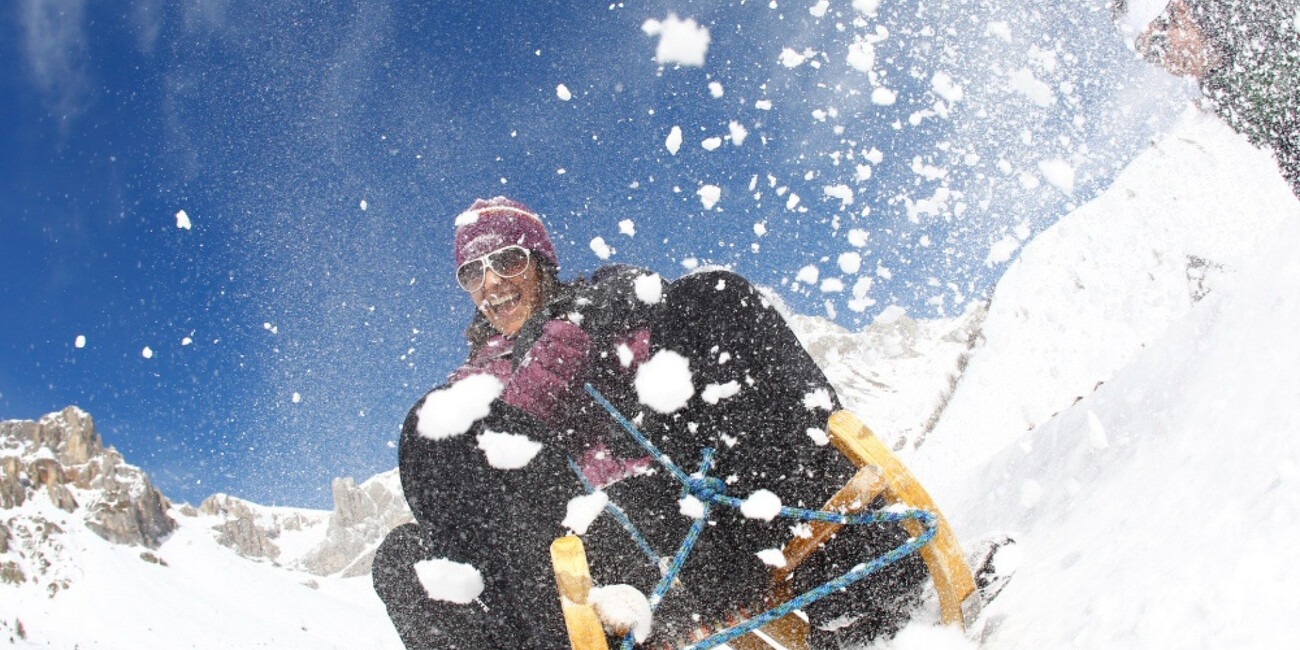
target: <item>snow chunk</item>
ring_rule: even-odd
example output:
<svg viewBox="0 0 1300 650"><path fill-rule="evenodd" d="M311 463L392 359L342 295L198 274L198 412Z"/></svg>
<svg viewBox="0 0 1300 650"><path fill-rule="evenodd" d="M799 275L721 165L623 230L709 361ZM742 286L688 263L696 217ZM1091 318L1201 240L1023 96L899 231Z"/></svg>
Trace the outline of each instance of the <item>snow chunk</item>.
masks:
<svg viewBox="0 0 1300 650"><path fill-rule="evenodd" d="M682 20L674 13L670 13L665 20L647 19L642 26L643 33L660 38L656 51L656 61L661 65L674 64L699 67L704 65L710 40L708 28L697 24L693 18Z"/></svg>
<svg viewBox="0 0 1300 650"><path fill-rule="evenodd" d="M671 130L665 141L665 146L671 155L675 155L679 150L682 143L683 136L680 126L674 125Z"/></svg>
<svg viewBox="0 0 1300 650"><path fill-rule="evenodd" d="M697 193L700 197L702 205L706 210L710 210L717 204L720 199L721 191L721 187L707 183L698 189Z"/></svg>
<svg viewBox="0 0 1300 650"><path fill-rule="evenodd" d="M488 462L494 468L504 470L513 470L525 468L529 463L543 448L543 444L532 440L524 435L485 430L477 439L478 447L484 452Z"/></svg>
<svg viewBox="0 0 1300 650"><path fill-rule="evenodd" d="M672 413L684 407L694 394L691 372L688 359L682 355L671 350L661 350L639 367L634 383L639 402L665 414Z"/></svg>
<svg viewBox="0 0 1300 650"><path fill-rule="evenodd" d="M773 548L769 548L756 553L756 555L763 563L776 568L783 568L788 564L784 555L781 549Z"/></svg>
<svg viewBox="0 0 1300 650"><path fill-rule="evenodd" d="M818 282L820 274L819 268L815 265L810 264L801 268L796 277L796 281L809 285L813 285Z"/></svg>
<svg viewBox="0 0 1300 650"><path fill-rule="evenodd" d="M734 146L741 146L747 137L748 135L748 130L738 122L733 120L729 124L728 130L731 141Z"/></svg>
<svg viewBox="0 0 1300 650"><path fill-rule="evenodd" d="M473 424L489 414L492 401L499 397L504 388L502 382L490 375L483 374L467 377L446 388L431 392L425 399L417 413L417 432L423 437L435 440L441 440L466 433Z"/></svg>
<svg viewBox="0 0 1300 650"><path fill-rule="evenodd" d="M1009 24L1004 21L995 21L989 23L985 29L985 35L998 38L1008 43L1012 42L1012 33Z"/></svg>
<svg viewBox="0 0 1300 650"><path fill-rule="evenodd" d="M999 241L992 246L985 261L986 266L991 266L1009 261L1015 252L1020 246L1020 241L1011 235L1006 235Z"/></svg>
<svg viewBox="0 0 1300 650"><path fill-rule="evenodd" d="M811 427L806 429L806 433L815 444L819 446L824 446L830 442L829 434L823 429L815 427Z"/></svg>
<svg viewBox="0 0 1300 650"><path fill-rule="evenodd" d="M597 236L591 240L589 245L592 251L602 260L608 260L614 252L612 248L607 244L603 237Z"/></svg>
<svg viewBox="0 0 1300 650"><path fill-rule="evenodd" d="M1025 67L1011 74L1010 85L1011 89L1025 96L1035 105L1046 108L1055 103L1056 99L1054 92L1047 84L1037 79L1032 71Z"/></svg>
<svg viewBox="0 0 1300 650"><path fill-rule="evenodd" d="M980 646L967 638L957 626L915 623L906 626L896 634L894 638L887 642L888 650L975 650Z"/></svg>
<svg viewBox="0 0 1300 650"><path fill-rule="evenodd" d="M829 411L833 410L834 406L829 391L824 388L818 388L804 396L803 403L804 407L809 410L819 409Z"/></svg>
<svg viewBox="0 0 1300 650"><path fill-rule="evenodd" d="M687 495L679 500L679 513L693 519L702 519L705 515L705 507L704 503L696 497L691 495Z"/></svg>
<svg viewBox="0 0 1300 650"><path fill-rule="evenodd" d="M872 90L871 101L875 104L885 106L893 105L897 99L897 92L884 87L878 87Z"/></svg>
<svg viewBox="0 0 1300 650"><path fill-rule="evenodd" d="M621 584L592 587L589 593L589 600L602 624L615 632L618 637L630 631L638 644L644 641L649 637L652 626L652 611L649 600L643 593L630 585Z"/></svg>
<svg viewBox="0 0 1300 650"><path fill-rule="evenodd" d="M936 94L951 103L957 102L963 99L964 92L961 86L957 84L952 77L948 73L940 71L934 74L931 81L931 85Z"/></svg>
<svg viewBox="0 0 1300 650"><path fill-rule="evenodd" d="M816 55L818 52L807 47L802 53L786 46L782 51L778 61L787 68L794 68L799 66L806 62L808 58Z"/></svg>
<svg viewBox="0 0 1300 650"><path fill-rule="evenodd" d="M193 227L191 221L187 214L184 210L180 210L175 214L176 222L176 228L181 229L189 230Z"/></svg>
<svg viewBox="0 0 1300 650"><path fill-rule="evenodd" d="M87 340L85 335L78 335L75 339L74 344L75 348L80 349L84 348Z"/></svg>
<svg viewBox="0 0 1300 650"><path fill-rule="evenodd" d="M819 0L816 4L809 8L809 13L816 18L821 18L825 16L829 8L829 0Z"/></svg>
<svg viewBox="0 0 1300 650"><path fill-rule="evenodd" d="M413 568L430 599L462 604L470 604L484 591L484 583L481 573L473 566L441 558L436 558L431 560L423 560L416 563Z"/></svg>
<svg viewBox="0 0 1300 650"><path fill-rule="evenodd" d="M291 401L296 404L301 403L302 399L300 392L294 392L291 397Z"/></svg>
<svg viewBox="0 0 1300 650"><path fill-rule="evenodd" d="M838 278L829 278L822 281L820 285L820 290L824 293L839 293L844 291L844 284L842 280Z"/></svg>
<svg viewBox="0 0 1300 650"><path fill-rule="evenodd" d="M590 526L604 510L609 502L608 495L601 490L590 494L575 497L568 502L566 509L566 516L561 525L579 535L585 534Z"/></svg>
<svg viewBox="0 0 1300 650"><path fill-rule="evenodd" d="M636 230L634 221L630 219L625 219L619 222L619 227L620 233L632 237L636 235Z"/></svg>
<svg viewBox="0 0 1300 650"><path fill-rule="evenodd" d="M756 100L754 105L756 109L761 110L770 110L773 108L773 104L771 100L764 99L762 100Z"/></svg>
<svg viewBox="0 0 1300 650"><path fill-rule="evenodd" d="M154 352L152 350L149 346L145 346L142 351L142 356L146 359L150 359L154 356Z"/></svg>
<svg viewBox="0 0 1300 650"><path fill-rule="evenodd" d="M842 184L831 186L825 186L823 190L825 194L830 197L839 199L842 207L854 204L854 190L847 185Z"/></svg>
<svg viewBox="0 0 1300 650"><path fill-rule="evenodd" d="M846 59L847 63L853 68L861 72L870 72L874 66L875 60L875 53L874 46L871 42L859 39L854 42L850 47Z"/></svg>
<svg viewBox="0 0 1300 650"><path fill-rule="evenodd" d="M741 511L744 516L751 519L758 519L766 521L770 521L780 514L782 503L779 497L774 493L765 489L761 489L754 492L742 502Z"/></svg>
<svg viewBox="0 0 1300 650"><path fill-rule="evenodd" d="M708 86L711 95L714 99L723 97L724 91L722 84L716 81L711 81Z"/></svg>
<svg viewBox="0 0 1300 650"><path fill-rule="evenodd" d="M856 228L848 231L847 238L850 244L857 248L865 247L869 242L870 232L864 229Z"/></svg>
<svg viewBox="0 0 1300 650"><path fill-rule="evenodd" d="M363 199L361 201L360 199L359 207L362 212L367 211L368 207L368 203L367 200Z"/></svg>
<svg viewBox="0 0 1300 650"><path fill-rule="evenodd" d="M1047 180L1051 184L1059 189L1067 195L1074 195L1075 172L1073 167L1066 161L1062 159L1050 159L1038 162L1038 169Z"/></svg>
<svg viewBox="0 0 1300 650"><path fill-rule="evenodd" d="M657 273L639 275L633 282L635 294L642 303L649 304L656 304L661 301L663 293L663 283L661 278Z"/></svg>
<svg viewBox="0 0 1300 650"><path fill-rule="evenodd" d="M852 5L853 9L867 16L876 16L881 0L853 0Z"/></svg>
<svg viewBox="0 0 1300 650"><path fill-rule="evenodd" d="M557 85L556 92L557 97L562 101L570 101L572 98L572 94L565 84L562 83Z"/></svg>
<svg viewBox="0 0 1300 650"><path fill-rule="evenodd" d="M701 143L701 147L708 151L713 151L719 148L722 144L722 137L714 136L705 139Z"/></svg>
<svg viewBox="0 0 1300 650"><path fill-rule="evenodd" d="M732 397L739 393L741 389L740 385L737 381L733 380L723 384L710 384L705 387L701 394L701 398L706 402L712 405L716 404L722 400Z"/></svg>
<svg viewBox="0 0 1300 650"><path fill-rule="evenodd" d="M837 262L842 272L846 274L854 274L860 271L862 262L862 258L860 254L855 251L849 251L838 256Z"/></svg>

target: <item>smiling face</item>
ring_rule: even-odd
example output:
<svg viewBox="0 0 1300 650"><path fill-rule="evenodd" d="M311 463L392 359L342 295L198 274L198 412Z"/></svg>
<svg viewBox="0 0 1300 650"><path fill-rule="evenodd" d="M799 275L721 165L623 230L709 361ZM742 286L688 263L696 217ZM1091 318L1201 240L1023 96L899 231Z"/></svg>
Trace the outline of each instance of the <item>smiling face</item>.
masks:
<svg viewBox="0 0 1300 650"><path fill-rule="evenodd" d="M514 337L530 317L544 305L542 274L535 262L530 261L527 269L522 273L513 277L503 278L490 268L486 269L482 285L469 293L475 304L497 331L508 337Z"/></svg>
<svg viewBox="0 0 1300 650"><path fill-rule="evenodd" d="M1152 22L1144 33L1139 36L1136 44L1138 51L1149 60L1162 66L1173 75L1202 78L1221 65L1222 57L1198 29L1190 7L1179 0L1175 0L1169 4L1168 18L1160 18Z"/></svg>

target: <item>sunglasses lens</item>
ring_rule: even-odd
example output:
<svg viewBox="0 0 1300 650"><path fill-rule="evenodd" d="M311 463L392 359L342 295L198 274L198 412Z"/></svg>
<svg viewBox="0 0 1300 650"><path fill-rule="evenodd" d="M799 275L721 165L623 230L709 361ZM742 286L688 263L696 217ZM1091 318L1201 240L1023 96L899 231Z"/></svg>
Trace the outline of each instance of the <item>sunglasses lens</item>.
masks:
<svg viewBox="0 0 1300 650"><path fill-rule="evenodd" d="M489 256L489 261L493 270L503 277L511 277L519 275L525 271L528 265L529 257L525 248L513 246L496 252Z"/></svg>
<svg viewBox="0 0 1300 650"><path fill-rule="evenodd" d="M473 291L483 284L485 272L485 265L483 259L478 259L466 263L458 269L456 275L459 284L465 291Z"/></svg>

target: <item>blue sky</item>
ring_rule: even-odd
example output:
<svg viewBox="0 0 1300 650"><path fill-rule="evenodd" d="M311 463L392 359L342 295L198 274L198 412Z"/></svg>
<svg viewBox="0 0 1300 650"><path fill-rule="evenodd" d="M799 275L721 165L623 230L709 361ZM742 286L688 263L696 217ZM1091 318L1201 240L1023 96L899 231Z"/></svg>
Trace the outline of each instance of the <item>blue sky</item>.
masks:
<svg viewBox="0 0 1300 650"><path fill-rule="evenodd" d="M589 244L600 236L615 250L610 258L677 276L687 260L726 265L777 291L793 308L858 330L891 303L922 316L951 315L987 292L1005 265L1003 251L1097 192L1173 112L1184 89L1134 60L1110 22L1105 1L1060 8L1025 2L883 2L874 15L855 10L849 0L783 2L387 2L19 0L3 12L0 123L0 418L33 418L75 403L93 414L105 439L146 470L170 498L195 502L218 490L265 503L328 507L333 476L366 477L396 466L395 439L407 408L460 362L470 305L452 281L451 219L477 197L506 193L545 214L569 277L603 264ZM710 39L704 66L660 65L644 23L672 13L708 27ZM865 41L876 55L868 71L850 64L848 52ZM706 184L722 190L711 210L696 193ZM674 125L684 133L675 156L663 145ZM741 145L726 139L734 121L747 131ZM857 254L861 268L838 264L843 253ZM895 94L894 104L879 103L877 87ZM700 146L709 137L725 138L716 151ZM850 188L852 205L826 187ZM193 228L176 227L182 209Z"/></svg>

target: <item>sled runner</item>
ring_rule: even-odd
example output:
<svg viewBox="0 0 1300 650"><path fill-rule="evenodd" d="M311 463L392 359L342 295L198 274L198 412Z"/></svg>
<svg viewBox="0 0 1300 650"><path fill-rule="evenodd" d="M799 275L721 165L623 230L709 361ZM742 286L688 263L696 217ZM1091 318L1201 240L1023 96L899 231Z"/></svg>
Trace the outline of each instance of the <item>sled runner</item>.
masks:
<svg viewBox="0 0 1300 650"><path fill-rule="evenodd" d="M852 413L841 410L830 415L829 435L836 447L860 469L825 505L823 513L861 514L879 496L889 505L899 504L923 516L903 516L898 519L914 540L893 552L898 557L919 549L933 581L938 596L943 623L966 628L979 613L981 601L972 572L955 536L929 495L902 462ZM609 650L608 641L588 597L592 582L581 538L572 535L555 540L551 548L553 566L573 650ZM750 622L771 620L748 634L725 641L729 646L738 650L780 649L807 650L808 623L793 612L779 615L780 607L753 618ZM846 523L824 519L810 521L812 536L796 539L783 548L787 566L774 571L774 603L789 605L792 600L807 599L812 592L797 596L789 592L787 577ZM639 435L629 423L623 424L632 434ZM823 587L829 592L835 580ZM880 565L893 559L880 558ZM700 647L715 647L707 641ZM688 645L701 639L683 641Z"/></svg>

